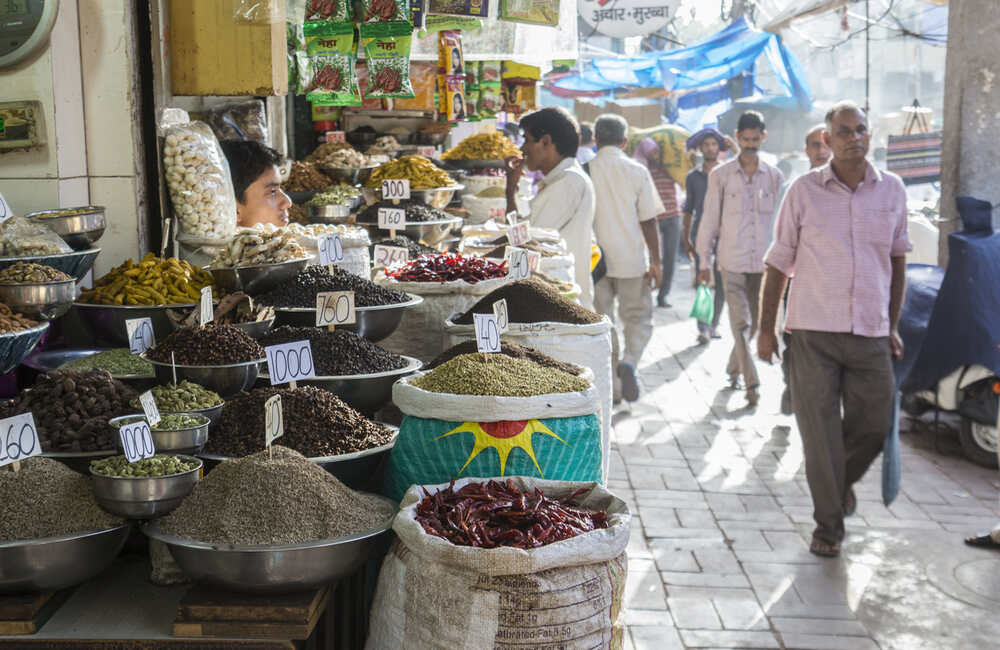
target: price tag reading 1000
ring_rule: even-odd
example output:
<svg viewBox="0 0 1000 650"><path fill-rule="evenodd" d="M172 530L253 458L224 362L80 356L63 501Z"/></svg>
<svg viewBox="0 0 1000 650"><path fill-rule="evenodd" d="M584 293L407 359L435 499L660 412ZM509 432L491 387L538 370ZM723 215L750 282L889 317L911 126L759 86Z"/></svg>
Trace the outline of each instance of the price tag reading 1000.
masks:
<svg viewBox="0 0 1000 650"><path fill-rule="evenodd" d="M501 351L500 334L495 314L474 314L474 323L477 346L477 350L481 353L497 353Z"/></svg>
<svg viewBox="0 0 1000 650"><path fill-rule="evenodd" d="M271 385L275 385L307 379L315 377L315 369L309 340L299 341L265 347L266 357Z"/></svg>
<svg viewBox="0 0 1000 650"><path fill-rule="evenodd" d="M155 447L149 425L144 419L136 422L123 425L119 428L119 434L124 454L130 463L155 455Z"/></svg>
<svg viewBox="0 0 1000 650"><path fill-rule="evenodd" d="M0 467L34 456L42 455L42 450L31 412L0 420Z"/></svg>

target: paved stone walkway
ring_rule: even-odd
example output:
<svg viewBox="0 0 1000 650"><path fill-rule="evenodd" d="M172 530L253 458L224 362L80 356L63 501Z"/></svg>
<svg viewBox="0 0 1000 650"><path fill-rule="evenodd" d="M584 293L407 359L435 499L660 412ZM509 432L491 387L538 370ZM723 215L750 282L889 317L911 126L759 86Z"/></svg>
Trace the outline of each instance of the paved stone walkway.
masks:
<svg viewBox="0 0 1000 650"><path fill-rule="evenodd" d="M954 440L909 432L903 434L902 493L888 509L881 504L881 458L858 487L858 514L847 520L848 535L840 559L822 559L807 552L813 521L800 441L794 418L779 413L780 369L761 364L762 402L754 409L745 408L744 393L728 390L724 367L731 345L731 336L697 347L693 322L686 318L693 296L687 271L679 270L671 298L674 309L656 309L654 337L639 366L643 394L639 402L617 410L610 486L628 501L634 515L629 555L627 648L666 650L686 648L776 648L822 650L996 648L1000 640L1000 553L965 547L962 536L993 526L1000 518L1000 473L978 467L957 454Z"/></svg>

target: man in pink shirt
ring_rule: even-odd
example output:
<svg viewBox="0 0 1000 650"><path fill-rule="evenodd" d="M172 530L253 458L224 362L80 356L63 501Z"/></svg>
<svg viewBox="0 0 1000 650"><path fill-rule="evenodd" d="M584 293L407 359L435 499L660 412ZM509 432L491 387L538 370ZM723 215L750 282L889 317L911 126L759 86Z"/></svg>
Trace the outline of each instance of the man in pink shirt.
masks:
<svg viewBox="0 0 1000 650"><path fill-rule="evenodd" d="M815 555L837 556L844 536L844 517L854 513L857 502L853 487L880 452L891 417L894 385L890 354L902 358L903 344L896 330L905 293L905 255L912 247L908 239L905 188L897 175L878 170L866 160L870 137L866 114L852 102L840 102L827 113L824 138L834 154L830 164L808 172L793 182L782 204L775 231L775 239L765 258L766 268L757 354L768 363L778 350L776 324L779 303L789 278L793 277L785 327L790 332L792 404L803 441L807 477L814 506L815 529L810 549Z"/></svg>
<svg viewBox="0 0 1000 650"><path fill-rule="evenodd" d="M784 180L782 173L759 158L758 152L766 137L766 130L762 114L748 110L738 119L736 137L741 151L736 158L718 166L710 173L696 245L699 262L698 282L708 285L713 275L713 250L721 271L734 344L727 367L731 388L738 388L741 374L745 383L748 406L755 406L759 398L759 380L750 349L750 342L756 330L761 283L764 269L764 254L770 242L777 197Z"/></svg>

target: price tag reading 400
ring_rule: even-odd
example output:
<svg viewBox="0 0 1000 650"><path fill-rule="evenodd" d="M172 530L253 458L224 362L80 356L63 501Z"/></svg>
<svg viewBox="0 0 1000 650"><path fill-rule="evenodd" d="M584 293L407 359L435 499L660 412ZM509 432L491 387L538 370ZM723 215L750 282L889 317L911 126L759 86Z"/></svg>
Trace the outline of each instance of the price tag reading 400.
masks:
<svg viewBox="0 0 1000 650"><path fill-rule="evenodd" d="M515 281L529 279L531 272L528 251L524 249L508 246L505 253L505 258L508 264L509 274Z"/></svg>
<svg viewBox="0 0 1000 650"><path fill-rule="evenodd" d="M382 200L410 199L410 181L407 179L387 179L382 181Z"/></svg>
<svg viewBox="0 0 1000 650"><path fill-rule="evenodd" d="M507 229L507 236L511 245L516 247L521 246L529 241L530 239L527 222L521 222L512 226Z"/></svg>
<svg viewBox="0 0 1000 650"><path fill-rule="evenodd" d="M144 420L123 425L119 429L119 434L125 456L130 463L155 455L155 446L153 441L149 424Z"/></svg>
<svg viewBox="0 0 1000 650"><path fill-rule="evenodd" d="M276 439L283 436L283 411L280 395L275 395L265 401L265 438L266 446L270 447L271 443Z"/></svg>
<svg viewBox="0 0 1000 650"><path fill-rule="evenodd" d="M344 261L344 253L342 240L339 234L334 233L324 236L319 242L319 263L324 266L332 264L339 263Z"/></svg>
<svg viewBox="0 0 1000 650"><path fill-rule="evenodd" d="M315 369L309 340L292 342L265 347L269 375L271 386L315 377Z"/></svg>
<svg viewBox="0 0 1000 650"><path fill-rule="evenodd" d="M338 292L317 292L316 319L315 325L319 327L333 325L342 325L356 323L355 295L353 291L342 291Z"/></svg>
<svg viewBox="0 0 1000 650"><path fill-rule="evenodd" d="M497 317L493 314L474 314L474 320L475 334L477 345L477 350L481 353L497 353L501 351L500 334L497 322Z"/></svg>
<svg viewBox="0 0 1000 650"><path fill-rule="evenodd" d="M380 229L391 230L400 230L406 227L405 209L395 208L378 208L378 225Z"/></svg>
<svg viewBox="0 0 1000 650"><path fill-rule="evenodd" d="M34 456L38 456L42 454L41 446L34 423L33 415L29 412L0 420L0 466L2 466Z"/></svg>
<svg viewBox="0 0 1000 650"><path fill-rule="evenodd" d="M377 244L374 250L374 264L378 267L390 267L397 264L405 264L408 260L408 249L401 247L388 246Z"/></svg>
<svg viewBox="0 0 1000 650"><path fill-rule="evenodd" d="M125 321L130 351L133 354L141 354L151 347L155 346L155 340L151 318L145 316L144 318L128 319Z"/></svg>

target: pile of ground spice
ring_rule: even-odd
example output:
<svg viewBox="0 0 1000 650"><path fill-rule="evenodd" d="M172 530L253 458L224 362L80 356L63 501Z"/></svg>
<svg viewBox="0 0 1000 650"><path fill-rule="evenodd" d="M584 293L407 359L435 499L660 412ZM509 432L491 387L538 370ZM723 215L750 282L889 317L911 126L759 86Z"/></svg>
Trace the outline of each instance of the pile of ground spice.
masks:
<svg viewBox="0 0 1000 650"><path fill-rule="evenodd" d="M469 395L513 397L527 397L539 395L585 391L591 384L586 380L562 371L544 367L529 360L510 357L502 354L487 354L474 353L457 356L411 382L412 385L430 392Z"/></svg>
<svg viewBox="0 0 1000 650"><path fill-rule="evenodd" d="M166 533L204 543L242 545L269 545L292 544L337 538L374 529L387 524L394 513L392 508L376 497L353 491L319 466L298 453L283 446L274 445L269 453L265 451L240 459L225 461L205 476L177 509L159 521L160 528Z"/></svg>
<svg viewBox="0 0 1000 650"><path fill-rule="evenodd" d="M503 285L481 299L468 311L453 321L458 324L472 324L474 313L493 314L493 304L500 299L506 299L510 323L526 323L551 322L573 324L592 324L600 321L602 316L562 296L547 284L529 279Z"/></svg>
<svg viewBox="0 0 1000 650"><path fill-rule="evenodd" d="M580 375L584 369L576 365L559 361L535 349L508 342L501 342L501 354L514 358L525 359L547 368L551 368L565 372L572 375ZM456 345L443 352L429 364L424 369L431 370L437 367L459 355L475 353L478 351L476 340L469 340Z"/></svg>

